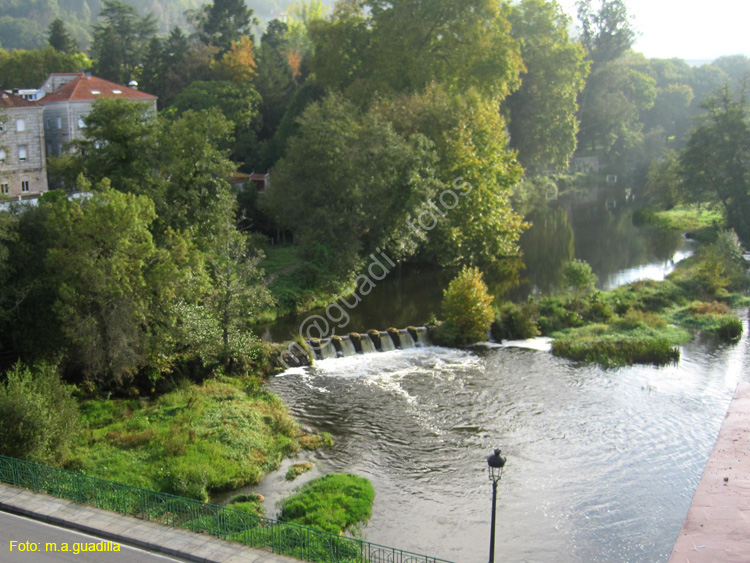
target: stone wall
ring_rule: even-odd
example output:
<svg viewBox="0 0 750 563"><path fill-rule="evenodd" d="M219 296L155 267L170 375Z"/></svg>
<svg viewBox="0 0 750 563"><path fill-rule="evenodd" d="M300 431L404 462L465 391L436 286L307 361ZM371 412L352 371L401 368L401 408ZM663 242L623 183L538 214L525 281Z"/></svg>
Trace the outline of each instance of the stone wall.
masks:
<svg viewBox="0 0 750 563"><path fill-rule="evenodd" d="M44 142L43 119L43 109L39 107L19 107L6 110L7 119L5 123L5 130L0 137L0 146L5 150L5 161L0 164L0 186L7 187L7 195L12 197L38 195L47 191L46 158ZM26 147L26 161L19 161L19 147ZM18 131L18 120L23 120L24 126L24 131ZM23 182L28 182L28 190L23 192Z"/></svg>

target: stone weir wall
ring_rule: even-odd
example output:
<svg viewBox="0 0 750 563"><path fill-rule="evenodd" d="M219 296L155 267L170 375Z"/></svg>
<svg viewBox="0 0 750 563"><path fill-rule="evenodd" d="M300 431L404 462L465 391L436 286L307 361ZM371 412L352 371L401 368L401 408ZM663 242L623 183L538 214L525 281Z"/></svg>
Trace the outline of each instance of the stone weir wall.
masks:
<svg viewBox="0 0 750 563"><path fill-rule="evenodd" d="M345 336L334 335L325 339L309 339L302 344L297 342L287 345L286 349L279 354L278 363L284 367L297 367L311 364L311 358L318 360L372 353L385 352L401 349L430 346L427 327L409 327L402 329L392 328L382 331L373 329L363 333L352 332Z"/></svg>

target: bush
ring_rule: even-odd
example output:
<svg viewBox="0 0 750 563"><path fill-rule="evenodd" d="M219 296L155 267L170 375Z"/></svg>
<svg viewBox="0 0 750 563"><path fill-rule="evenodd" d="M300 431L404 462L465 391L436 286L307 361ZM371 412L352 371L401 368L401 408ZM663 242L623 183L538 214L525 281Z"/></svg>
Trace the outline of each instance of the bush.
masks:
<svg viewBox="0 0 750 563"><path fill-rule="evenodd" d="M576 259L566 264L563 268L563 279L567 289L571 291L574 299L580 300L589 296L593 291L597 281L597 277L592 271L590 266L587 262Z"/></svg>
<svg viewBox="0 0 750 563"><path fill-rule="evenodd" d="M532 316L531 306L524 307L511 303L504 303L498 310L495 317L495 321L491 327L491 333L494 339L499 342L503 340L523 340L535 337L539 335L539 329Z"/></svg>
<svg viewBox="0 0 750 563"><path fill-rule="evenodd" d="M284 500L279 520L317 528L335 534L339 534L359 524L366 522L371 515L372 504L374 499L374 490L368 479L350 474L330 474L309 482L296 494Z"/></svg>
<svg viewBox="0 0 750 563"><path fill-rule="evenodd" d="M0 387L0 454L46 464L59 465L65 461L71 444L79 429L80 423L80 415L76 400L72 397L73 388L63 383L56 369L52 366L46 364L30 367L18 363L5 374L6 380Z"/></svg>
<svg viewBox="0 0 750 563"><path fill-rule="evenodd" d="M493 299L488 292L487 287L478 268L465 268L450 283L448 288L444 292L442 307L448 327L455 335L457 345L469 344L480 341L486 340L493 318L492 303Z"/></svg>

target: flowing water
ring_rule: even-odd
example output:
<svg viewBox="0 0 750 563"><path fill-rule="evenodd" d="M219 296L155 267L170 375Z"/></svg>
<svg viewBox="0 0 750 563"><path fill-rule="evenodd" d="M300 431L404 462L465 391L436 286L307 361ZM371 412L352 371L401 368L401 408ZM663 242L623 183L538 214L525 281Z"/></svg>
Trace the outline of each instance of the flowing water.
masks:
<svg viewBox="0 0 750 563"><path fill-rule="evenodd" d="M548 340L480 346L468 351L431 347L420 329L415 347L378 353L365 333L361 345L372 353L316 362L313 367L295 369L270 379L268 387L283 397L301 424L333 435L336 444L331 450L301 454L252 489L265 495L270 517L276 503L305 481L328 472L350 472L369 477L377 491L371 520L360 532L366 540L463 563L487 560L491 498L485 458L498 446L509 459L499 489L496 552L497 561L614 562L654 562L667 561L737 383L747 376L750 363L746 311L740 311L746 332L741 342L730 347L696 339L684 347L679 365L661 368L641 366L607 370L552 357ZM525 264L522 285L526 294L547 291L558 283L563 263L575 257L587 260L599 277L599 287L607 288L643 277L662 279L691 249L681 236L634 227L628 211L597 208L551 209L533 218L535 226L524 238ZM434 272L412 272L384 280L352 313L351 330L420 325L438 306L450 275ZM290 484L283 479L288 464L310 459L315 470ZM299 320L294 318L266 328L266 338L294 332Z"/></svg>
<svg viewBox="0 0 750 563"><path fill-rule="evenodd" d="M679 365L663 368L638 366L612 370L577 365L542 350L490 345L467 351L425 347L321 361L310 368L293 370L269 380L269 388L283 397L302 424L332 434L336 443L332 450L300 455L253 489L265 495L271 516L276 502L306 480L329 472L351 472L368 477L377 491L372 518L361 534L366 540L464 563L482 561L488 554L491 488L486 471L486 456L499 446L508 460L498 493L497 561L666 562L684 518L736 384L747 375L750 357L747 336L734 347L695 341L684 347ZM309 459L316 463L315 471L289 485L282 477L288 464Z"/></svg>

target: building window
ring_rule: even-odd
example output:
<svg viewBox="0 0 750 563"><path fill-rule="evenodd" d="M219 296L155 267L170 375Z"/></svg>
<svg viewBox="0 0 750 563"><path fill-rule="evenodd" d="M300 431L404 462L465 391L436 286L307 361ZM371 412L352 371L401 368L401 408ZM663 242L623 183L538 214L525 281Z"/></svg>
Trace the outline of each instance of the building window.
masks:
<svg viewBox="0 0 750 563"><path fill-rule="evenodd" d="M4 123L1 119L0 122L0 133L4 132Z"/></svg>
<svg viewBox="0 0 750 563"><path fill-rule="evenodd" d="M52 147L51 143L47 143L46 146L46 152L47 156L52 156Z"/></svg>
<svg viewBox="0 0 750 563"><path fill-rule="evenodd" d="M21 191L25 193L25 192L29 192L29 181L27 180L25 180L21 182Z"/></svg>
<svg viewBox="0 0 750 563"><path fill-rule="evenodd" d="M61 117L58 116L56 119L57 129L62 129L62 121Z"/></svg>
<svg viewBox="0 0 750 563"><path fill-rule="evenodd" d="M51 118L47 118L46 121L46 125L47 129L51 129L52 127L51 122Z"/></svg>
<svg viewBox="0 0 750 563"><path fill-rule="evenodd" d="M0 148L0 163L4 163L6 159L6 154L4 149Z"/></svg>
<svg viewBox="0 0 750 563"><path fill-rule="evenodd" d="M27 146L25 145L20 145L18 148L18 158L20 162L25 162L27 159Z"/></svg>
<svg viewBox="0 0 750 563"><path fill-rule="evenodd" d="M78 119L78 125L79 129L84 129L86 126L83 116L79 116Z"/></svg>
<svg viewBox="0 0 750 563"><path fill-rule="evenodd" d="M1 193L6 195L9 194L9 184L7 183L0 183L0 191Z"/></svg>
<svg viewBox="0 0 750 563"><path fill-rule="evenodd" d="M23 119L17 119L16 122L16 131L21 132L25 131L25 120Z"/></svg>

